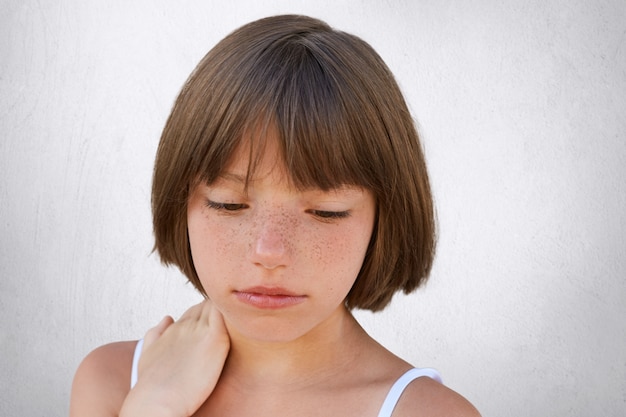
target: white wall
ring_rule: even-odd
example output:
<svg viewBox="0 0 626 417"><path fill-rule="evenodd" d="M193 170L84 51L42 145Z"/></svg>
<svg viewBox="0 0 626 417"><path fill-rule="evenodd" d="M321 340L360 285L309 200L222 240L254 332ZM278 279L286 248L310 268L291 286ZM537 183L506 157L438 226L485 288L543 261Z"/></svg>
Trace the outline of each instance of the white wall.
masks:
<svg viewBox="0 0 626 417"><path fill-rule="evenodd" d="M138 338L167 312L176 316L198 298L177 271L162 269L152 252L149 199L152 164L159 134L179 87L204 53L231 30L258 17L285 12L309 13L366 39L380 52L395 73L420 124L437 201L440 230L439 256L429 285L411 297L397 296L389 310L376 315L358 313L366 327L386 345L417 365L439 367L448 385L466 395L487 416L619 416L626 407L626 176L626 3L621 0L496 2L430 1L224 1L55 1L1 1L0 36L0 415L67 415L71 376L82 357L95 346L114 340Z"/></svg>

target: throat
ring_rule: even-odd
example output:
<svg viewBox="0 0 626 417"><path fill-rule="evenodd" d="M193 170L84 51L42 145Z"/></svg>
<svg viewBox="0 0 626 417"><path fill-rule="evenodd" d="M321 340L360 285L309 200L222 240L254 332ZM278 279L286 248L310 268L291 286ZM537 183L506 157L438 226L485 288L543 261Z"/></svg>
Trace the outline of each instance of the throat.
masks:
<svg viewBox="0 0 626 417"><path fill-rule="evenodd" d="M231 349L220 380L224 382L230 381L240 387L248 387L252 389L269 389L290 390L314 386L323 381L338 378L353 367L358 360L369 337L348 311L344 310L339 316L330 321L321 324L297 339L284 342L268 342L248 339L230 330L231 338Z"/></svg>

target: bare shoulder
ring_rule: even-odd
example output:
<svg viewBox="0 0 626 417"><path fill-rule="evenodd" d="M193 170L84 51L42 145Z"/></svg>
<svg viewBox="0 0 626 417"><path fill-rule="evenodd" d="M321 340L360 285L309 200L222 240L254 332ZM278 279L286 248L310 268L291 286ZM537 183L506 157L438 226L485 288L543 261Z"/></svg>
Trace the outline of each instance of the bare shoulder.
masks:
<svg viewBox="0 0 626 417"><path fill-rule="evenodd" d="M459 394L434 380L427 377L420 377L411 383L406 389L396 407L393 413L394 417L436 417L440 416L451 417L480 417L479 413L469 401Z"/></svg>
<svg viewBox="0 0 626 417"><path fill-rule="evenodd" d="M73 380L70 404L70 417L93 416L117 416L123 402L130 389L130 380L132 361L136 341L112 343L102 346L94 350L85 357L79 366Z"/></svg>

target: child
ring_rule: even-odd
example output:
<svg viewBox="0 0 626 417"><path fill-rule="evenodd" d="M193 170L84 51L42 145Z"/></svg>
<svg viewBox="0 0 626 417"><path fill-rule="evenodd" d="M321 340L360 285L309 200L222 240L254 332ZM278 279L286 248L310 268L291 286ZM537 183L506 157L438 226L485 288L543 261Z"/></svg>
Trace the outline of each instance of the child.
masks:
<svg viewBox="0 0 626 417"><path fill-rule="evenodd" d="M479 414L465 399L441 384L436 370L414 368L382 347L361 328L349 311L354 308L382 310L399 289L409 294L428 277L434 256L435 230L432 199L421 146L405 101L390 71L373 49L359 38L330 28L324 22L303 16L276 16L249 23L219 42L194 70L178 97L163 132L156 159L152 196L155 247L164 263L177 265L207 300L189 309L177 322L167 316L140 341L109 344L93 351L80 365L72 387L71 416L391 416L475 416Z"/></svg>

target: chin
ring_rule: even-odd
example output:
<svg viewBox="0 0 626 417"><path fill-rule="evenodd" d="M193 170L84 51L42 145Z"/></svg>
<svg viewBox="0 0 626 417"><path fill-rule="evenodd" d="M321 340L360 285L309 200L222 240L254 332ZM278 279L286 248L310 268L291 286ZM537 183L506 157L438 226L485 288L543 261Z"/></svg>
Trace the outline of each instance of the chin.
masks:
<svg viewBox="0 0 626 417"><path fill-rule="evenodd" d="M227 328L231 336L237 335L242 338L250 341L262 343L288 343L293 342L306 336L315 327L315 323L303 323L298 320L275 316L273 317L263 316L250 318L230 319L225 315L225 320Z"/></svg>

